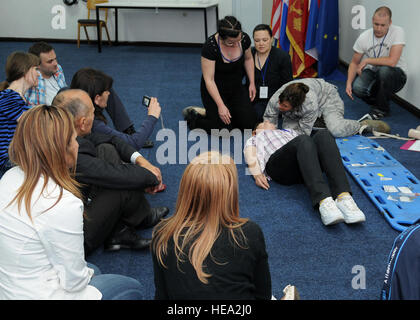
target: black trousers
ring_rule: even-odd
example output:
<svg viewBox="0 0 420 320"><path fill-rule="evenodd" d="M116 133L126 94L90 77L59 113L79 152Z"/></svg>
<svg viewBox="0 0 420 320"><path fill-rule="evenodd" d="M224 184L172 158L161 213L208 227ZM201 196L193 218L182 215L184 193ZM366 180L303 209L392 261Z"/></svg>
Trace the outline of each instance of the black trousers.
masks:
<svg viewBox="0 0 420 320"><path fill-rule="evenodd" d="M128 114L126 109L121 100L113 88L110 88L110 94L108 100L107 106L105 109L110 116L114 125L115 129L122 132L128 128L133 125L133 124Z"/></svg>
<svg viewBox="0 0 420 320"><path fill-rule="evenodd" d="M266 165L266 172L273 180L281 184L288 185L304 183L310 194L311 200L314 207L322 200L331 196L335 199L341 192L351 192L350 187L342 160L334 138L327 130L320 130L312 137L305 135L301 135L292 140L271 155ZM324 178L323 172L325 172L328 182Z"/></svg>
<svg viewBox="0 0 420 320"><path fill-rule="evenodd" d="M89 196L90 200L85 207L84 230L84 238L85 254L87 255L103 244L106 239L112 235L114 231L124 225L135 227L139 225L150 213L151 208L144 194L144 190L129 190L109 189L93 186L92 185ZM109 144L103 144L97 147L98 157L113 163L121 163L121 160L115 148Z"/></svg>
<svg viewBox="0 0 420 320"><path fill-rule="evenodd" d="M237 128L242 130L247 129L254 129L256 122L256 114L250 100L248 90L241 85L227 90L219 89L220 95L231 115L231 123L227 126L220 118L218 112L218 108L212 97L211 97L206 88L203 81L201 84L201 96L203 105L206 110L206 117L197 119L196 124L198 128L204 129L207 133L211 133L211 129L219 129L226 128L230 130Z"/></svg>
<svg viewBox="0 0 420 320"><path fill-rule="evenodd" d="M133 124L130 118L126 109L121 100L113 88L109 89L110 94L108 98L107 106L105 110L109 115L114 125L115 129L122 132L132 126ZM57 94L65 90L70 88L68 87L64 87L59 90Z"/></svg>

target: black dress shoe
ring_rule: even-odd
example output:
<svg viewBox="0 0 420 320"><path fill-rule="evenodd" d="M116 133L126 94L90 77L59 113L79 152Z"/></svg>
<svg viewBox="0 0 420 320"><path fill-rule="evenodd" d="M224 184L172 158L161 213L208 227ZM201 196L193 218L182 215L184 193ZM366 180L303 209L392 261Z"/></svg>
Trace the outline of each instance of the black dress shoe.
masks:
<svg viewBox="0 0 420 320"><path fill-rule="evenodd" d="M117 251L123 248L137 250L141 250L149 248L152 241L151 239L145 239L139 236L134 228L126 226L124 226L105 242L104 249L106 251Z"/></svg>
<svg viewBox="0 0 420 320"><path fill-rule="evenodd" d="M190 130L193 130L197 128L197 123L196 125L197 119L199 119L201 117L199 113L195 110L194 109L190 109L185 117L186 122L187 120L187 125Z"/></svg>
<svg viewBox="0 0 420 320"><path fill-rule="evenodd" d="M150 228L156 225L163 218L169 213L169 208L165 207L157 207L151 209L151 213L145 218L139 227L144 228Z"/></svg>
<svg viewBox="0 0 420 320"><path fill-rule="evenodd" d="M154 142L152 140L149 140L145 141L142 147L143 148L152 148L154 146Z"/></svg>

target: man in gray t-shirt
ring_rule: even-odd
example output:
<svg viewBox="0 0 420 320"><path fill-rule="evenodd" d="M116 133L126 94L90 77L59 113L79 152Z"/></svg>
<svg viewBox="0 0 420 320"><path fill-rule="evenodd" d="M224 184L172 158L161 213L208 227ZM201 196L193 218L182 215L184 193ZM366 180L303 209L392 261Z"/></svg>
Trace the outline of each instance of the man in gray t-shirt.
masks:
<svg viewBox="0 0 420 320"><path fill-rule="evenodd" d="M406 64L402 55L405 44L405 40L404 31L401 27L392 25L392 11L387 7L379 7L375 12L372 19L373 27L363 32L358 38L353 46L354 54L348 69L348 76L346 86L346 93L353 100L353 94L362 99L372 106L370 114L373 119L378 119L388 115L390 111L389 102L391 94L395 93L402 89L406 82L407 78L406 74L407 68Z"/></svg>

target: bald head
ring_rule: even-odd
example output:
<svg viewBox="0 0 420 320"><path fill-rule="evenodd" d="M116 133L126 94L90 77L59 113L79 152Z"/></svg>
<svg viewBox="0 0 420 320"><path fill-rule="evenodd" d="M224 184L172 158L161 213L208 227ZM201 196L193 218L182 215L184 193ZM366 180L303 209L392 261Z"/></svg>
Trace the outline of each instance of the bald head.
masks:
<svg viewBox="0 0 420 320"><path fill-rule="evenodd" d="M78 136L82 136L90 133L92 127L94 115L94 107L91 99L89 95L84 91L80 89L70 89L59 92L56 96L52 102L52 105L64 108L71 112L74 118L75 125Z"/></svg>
<svg viewBox="0 0 420 320"><path fill-rule="evenodd" d="M52 105L64 107L69 109L69 110L73 115L75 117L82 115L85 115L88 110L90 105L93 105L91 100L88 94L84 91L80 89L68 89L58 93L52 102Z"/></svg>
<svg viewBox="0 0 420 320"><path fill-rule="evenodd" d="M384 37L387 34L390 27L392 23L391 16L392 18L392 13L390 9L389 8L384 6L385 7L379 7L375 12L372 19L373 30L375 37L380 38Z"/></svg>
<svg viewBox="0 0 420 320"><path fill-rule="evenodd" d="M389 17L390 21L392 18L392 13L391 9L385 6L384 6L377 8L374 13L374 16L377 15L380 17Z"/></svg>

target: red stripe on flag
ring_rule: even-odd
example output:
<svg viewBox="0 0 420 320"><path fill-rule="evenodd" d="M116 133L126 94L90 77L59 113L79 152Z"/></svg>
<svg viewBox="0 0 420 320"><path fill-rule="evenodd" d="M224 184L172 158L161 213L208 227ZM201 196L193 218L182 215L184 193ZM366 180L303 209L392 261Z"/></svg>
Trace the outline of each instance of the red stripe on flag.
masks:
<svg viewBox="0 0 420 320"><path fill-rule="evenodd" d="M274 0L273 3L272 13L271 18L271 26L274 37L279 38L281 18L282 16L283 5L282 4L282 0ZM279 13L276 15L277 11Z"/></svg>

